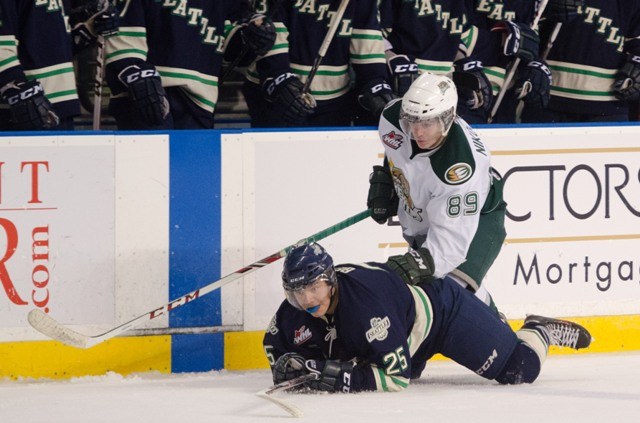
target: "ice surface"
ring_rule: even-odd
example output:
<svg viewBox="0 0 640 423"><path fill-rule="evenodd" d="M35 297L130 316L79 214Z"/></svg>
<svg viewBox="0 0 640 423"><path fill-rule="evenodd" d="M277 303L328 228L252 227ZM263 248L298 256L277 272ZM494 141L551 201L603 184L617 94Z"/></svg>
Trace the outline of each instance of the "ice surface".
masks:
<svg viewBox="0 0 640 423"><path fill-rule="evenodd" d="M518 423L539 423L640 422L640 352L549 357L538 380L533 385L505 386L485 380L452 362L430 362L422 378L401 393L317 394L277 394L306 413L302 419L295 419L275 405L256 396L256 392L272 385L269 371L219 372L168 375L148 373L124 377L114 374L61 381L36 380L0 381L0 423L59 422L63 423L118 422L184 422L188 423L209 422L282 422L291 421L333 423L411 422Z"/></svg>

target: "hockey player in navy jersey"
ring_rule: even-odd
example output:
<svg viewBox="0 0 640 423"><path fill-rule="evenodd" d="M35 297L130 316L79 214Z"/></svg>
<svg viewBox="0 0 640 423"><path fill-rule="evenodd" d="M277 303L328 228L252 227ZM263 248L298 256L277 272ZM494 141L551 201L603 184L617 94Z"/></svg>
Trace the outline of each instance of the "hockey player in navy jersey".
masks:
<svg viewBox="0 0 640 423"><path fill-rule="evenodd" d="M285 259L282 277L286 298L278 309L265 334L263 344L276 384L309 373L315 374L317 378L304 384L310 389L329 392L398 391L406 388L433 355L440 353L481 376L505 384L532 383L538 377L550 345L580 349L590 346L591 336L586 329L572 322L530 315L521 329L515 332L473 295L456 284L432 276L416 256L393 256L385 263L343 264L334 266L333 259L320 245L313 243L298 246L291 250ZM410 272L416 276L416 284L407 285L395 271Z"/></svg>
<svg viewBox="0 0 640 423"><path fill-rule="evenodd" d="M80 106L77 93L72 60L72 42L66 23L65 12L69 5L68 1L0 0L0 130L57 130L74 129L73 117L80 113Z"/></svg>
<svg viewBox="0 0 640 423"><path fill-rule="evenodd" d="M457 90L451 79L445 76L423 73L411 86L403 98L390 103L382 114L379 125L379 135L385 151L384 163L373 168L367 202L375 221L383 225L391 217L397 215L405 238L412 250L420 249L426 261L432 262L433 275L437 278L449 277L473 292L486 303L493 306L492 298L482 284L485 275L500 252L506 234L504 223L506 204L503 199L501 180L491 166L490 153L476 132L456 114L458 99Z"/></svg>
<svg viewBox="0 0 640 423"><path fill-rule="evenodd" d="M525 106L522 122L613 122L629 120L629 103L640 101L640 1L633 0L550 0L541 29L542 46L546 45L554 28L560 23L560 29L546 59L553 77L550 100L546 109L535 109Z"/></svg>
<svg viewBox="0 0 640 423"><path fill-rule="evenodd" d="M310 85L308 93L302 93L332 19L343 0L312 0L303 2L292 0L257 0L256 11L273 14L278 36L273 48L269 53L259 59L249 68L243 92L249 108L253 127L318 126L350 126L357 104L365 110L359 113L359 125L374 125L384 107L394 96L388 83L384 52L384 46L377 14L377 0L351 0L347 6L326 54L322 60Z"/></svg>
<svg viewBox="0 0 640 423"><path fill-rule="evenodd" d="M386 53L393 88L401 97L418 74L426 72L451 76L458 87L459 95L458 113L469 123L486 123L494 100L494 90L496 94L504 79L506 63L513 57L526 58L527 65L538 52L537 35L528 28L535 12L536 1L530 0L489 1L485 0L445 1L422 0L417 2L408 2L400 0L381 0L380 13L386 41ZM533 79L529 74L537 71L541 68L522 66L517 86ZM544 87L538 84L522 95L529 102L540 90L544 96ZM493 26L501 22L505 37L492 31ZM548 83L545 91L548 97Z"/></svg>
<svg viewBox="0 0 640 423"><path fill-rule="evenodd" d="M122 10L120 21L120 32L106 41L106 78L112 93L109 110L116 120L119 129L209 129L214 127L214 113L218 99L218 79L228 46L238 34L254 54L263 54L270 49L275 39L275 30L272 23L263 17L251 16L251 10L248 0L191 0L187 1L121 0L118 7ZM243 47L241 42L235 50L239 54Z"/></svg>

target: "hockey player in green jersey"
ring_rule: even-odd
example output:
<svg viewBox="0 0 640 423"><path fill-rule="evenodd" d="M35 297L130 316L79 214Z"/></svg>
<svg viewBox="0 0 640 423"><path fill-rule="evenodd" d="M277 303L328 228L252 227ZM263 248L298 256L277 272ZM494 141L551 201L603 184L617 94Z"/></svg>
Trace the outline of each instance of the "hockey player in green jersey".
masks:
<svg viewBox="0 0 640 423"><path fill-rule="evenodd" d="M506 205L502 196L502 182L490 164L490 153L474 130L462 119L456 115L457 93L454 83L446 76L424 73L413 82L404 97L389 103L382 114L379 125L379 134L385 150L384 166L375 166L370 178L368 203L373 219L382 225L389 218L397 215L405 238L411 250L406 259L431 268L433 278L449 277L473 292L487 304L492 305L493 301L486 289L481 287L483 279L499 252L506 235L504 220ZM405 282L416 283L413 272L405 272Z"/></svg>

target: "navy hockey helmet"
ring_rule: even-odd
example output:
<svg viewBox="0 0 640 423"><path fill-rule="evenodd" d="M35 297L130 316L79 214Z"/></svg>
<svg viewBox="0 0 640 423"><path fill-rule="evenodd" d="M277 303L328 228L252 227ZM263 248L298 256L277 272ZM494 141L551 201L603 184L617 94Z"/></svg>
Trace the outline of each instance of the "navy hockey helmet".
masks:
<svg viewBox="0 0 640 423"><path fill-rule="evenodd" d="M293 294L302 290L319 280L324 280L331 287L337 286L337 280L333 260L323 247L316 243L298 245L290 251L286 257L284 262L282 276L283 286L287 298L291 304L297 308L301 308Z"/></svg>

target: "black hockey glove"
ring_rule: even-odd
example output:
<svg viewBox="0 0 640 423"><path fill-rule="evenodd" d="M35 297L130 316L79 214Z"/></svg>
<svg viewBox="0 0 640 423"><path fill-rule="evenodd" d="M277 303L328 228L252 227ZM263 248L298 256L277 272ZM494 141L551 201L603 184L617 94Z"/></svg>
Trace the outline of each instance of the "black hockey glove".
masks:
<svg viewBox="0 0 640 423"><path fill-rule="evenodd" d="M633 56L629 55L626 62L619 70L616 76L616 80L614 84L615 97L623 101L632 102L640 99L640 56Z"/></svg>
<svg viewBox="0 0 640 423"><path fill-rule="evenodd" d="M390 86L387 82L381 79L376 79L369 82L362 88L358 97L358 101L361 106L373 116L379 119L385 106L393 99L397 98Z"/></svg>
<svg viewBox="0 0 640 423"><path fill-rule="evenodd" d="M285 121L292 126L296 126L301 124L311 115L315 112L315 102L307 100L302 94L303 85L299 79L291 72L287 72L275 78L268 78L263 84L263 91L265 92L267 100L273 102L274 106L280 110Z"/></svg>
<svg viewBox="0 0 640 423"><path fill-rule="evenodd" d="M161 78L154 66L144 62L135 65L131 65L125 68L118 74L118 78L127 88L131 99L142 120L148 124L153 125L159 125L163 123L169 114L169 105L166 93L162 85Z"/></svg>
<svg viewBox="0 0 640 423"><path fill-rule="evenodd" d="M373 171L370 175L369 180L370 184L367 201L367 206L371 211L371 216L378 224L384 224L389 217L396 216L398 207L399 200L395 190L392 176L388 167L375 165L377 166L373 166Z"/></svg>
<svg viewBox="0 0 640 423"><path fill-rule="evenodd" d="M242 26L244 27L240 30L243 41L251 50L255 54L259 56L263 56L271 49L275 42L276 38L276 30L274 24L269 18L262 14L255 14Z"/></svg>
<svg viewBox="0 0 640 423"><path fill-rule="evenodd" d="M476 110L481 108L488 112L491 108L493 101L493 93L491 84L483 69L482 61L466 58L454 62L455 69L452 78L457 88L459 95L459 102L464 103L469 110Z"/></svg>
<svg viewBox="0 0 640 423"><path fill-rule="evenodd" d="M19 130L35 130L46 129L56 127L59 123L59 118L54 111L51 102L44 96L44 90L40 82L35 80L25 81L13 81L0 88L0 95L5 102L9 105L11 118L14 127Z"/></svg>
<svg viewBox="0 0 640 423"><path fill-rule="evenodd" d="M521 99L527 105L537 109L547 108L550 97L550 91L552 80L552 76L551 72L544 62L532 61L525 66L518 69L518 78L514 87L517 99Z"/></svg>
<svg viewBox="0 0 640 423"><path fill-rule="evenodd" d="M578 17L578 12L585 4L585 0L549 0L549 1L543 14L547 20L555 22L569 22Z"/></svg>
<svg viewBox="0 0 640 423"><path fill-rule="evenodd" d="M284 354L277 359L272 369L273 381L275 385L285 381L310 373L305 366L305 358L296 353L290 352Z"/></svg>
<svg viewBox="0 0 640 423"><path fill-rule="evenodd" d="M75 8L70 11L69 21L72 31L72 35L75 47L80 49L90 45L96 40L97 36L109 37L117 34L119 27L119 11L109 0L91 0L81 6Z"/></svg>
<svg viewBox="0 0 640 423"><path fill-rule="evenodd" d="M506 56L516 56L526 61L537 60L539 53L539 44L540 42L538 33L525 24L508 21L503 21L496 25L492 30L506 32L506 36L504 42L503 51Z"/></svg>
<svg viewBox="0 0 640 423"><path fill-rule="evenodd" d="M415 285L422 282L429 282L434 279L433 275L435 270L432 256L428 249L422 247L415 250L411 250L407 253L389 257L386 263L404 282L410 285Z"/></svg>
<svg viewBox="0 0 640 423"><path fill-rule="evenodd" d="M306 360L305 365L309 373L316 373L319 378L305 383L305 385L312 390L330 392L343 392L348 393L351 389L351 376L355 366L353 362L342 362L335 360L317 361L319 360Z"/></svg>
<svg viewBox="0 0 640 423"><path fill-rule="evenodd" d="M391 85L395 94L401 98L408 90L413 81L418 77L418 65L405 55L394 55L389 58L387 63L391 77Z"/></svg>

